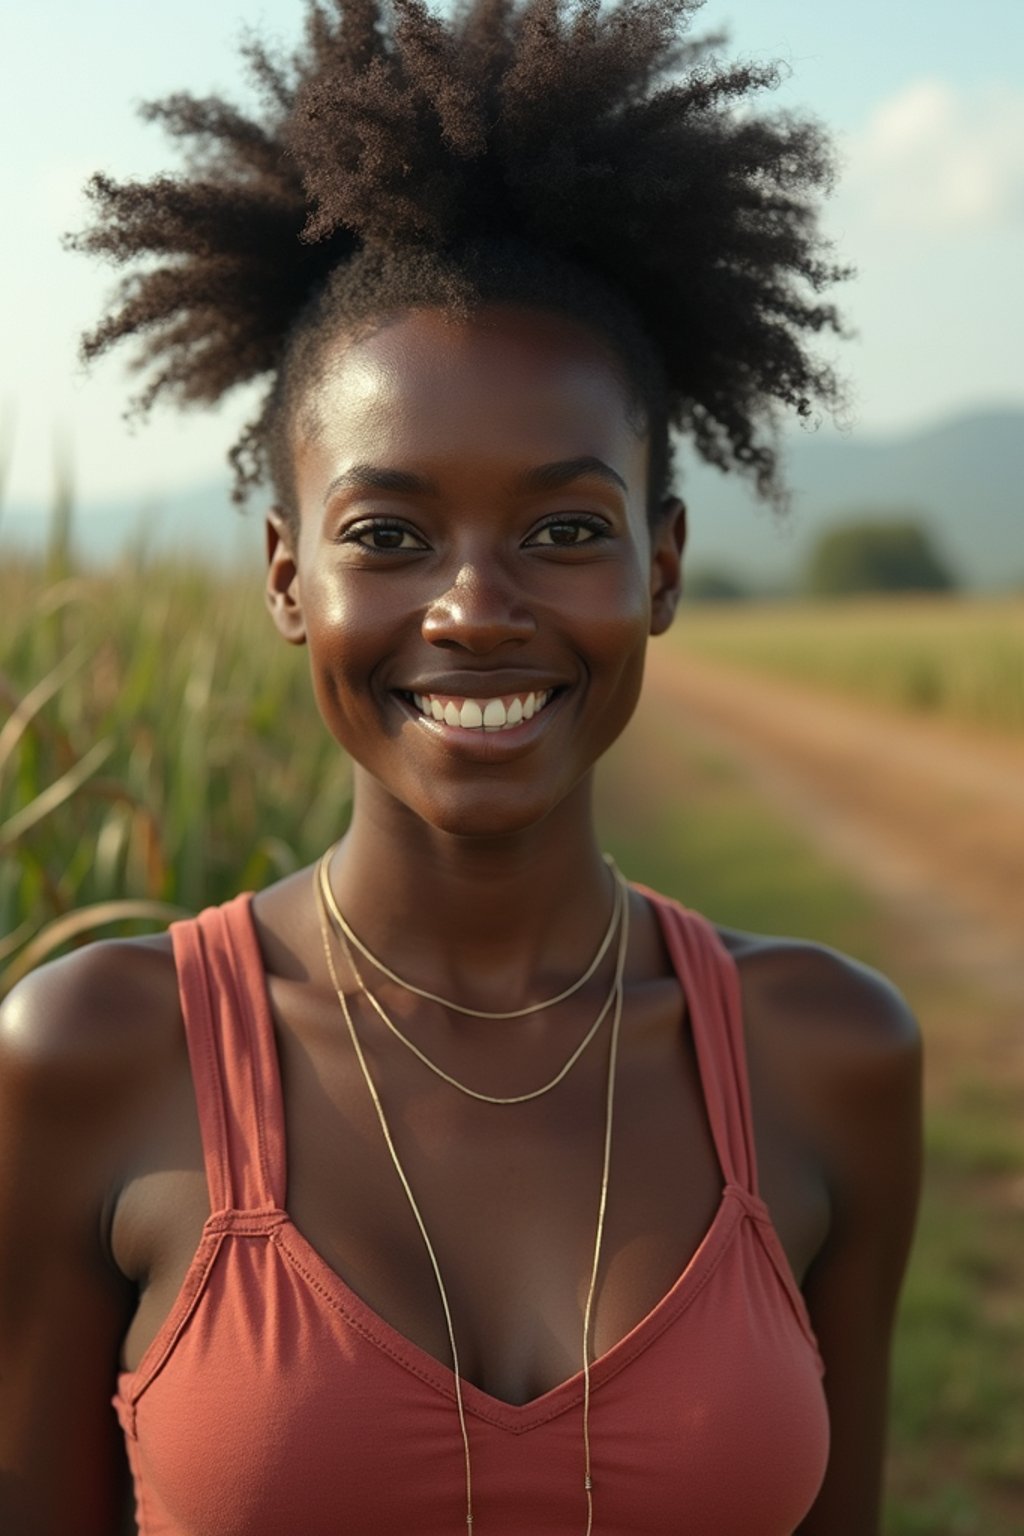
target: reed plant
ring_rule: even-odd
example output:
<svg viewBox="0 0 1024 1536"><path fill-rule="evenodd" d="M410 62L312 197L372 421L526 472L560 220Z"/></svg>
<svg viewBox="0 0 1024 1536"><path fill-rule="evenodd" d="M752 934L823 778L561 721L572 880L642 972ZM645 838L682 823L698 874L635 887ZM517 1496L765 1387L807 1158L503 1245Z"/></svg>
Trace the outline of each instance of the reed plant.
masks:
<svg viewBox="0 0 1024 1536"><path fill-rule="evenodd" d="M147 558L142 550L103 573L85 573L72 565L69 506L42 561L7 557L0 573L0 965L4 990L34 965L72 944L106 933L139 931L263 883L312 859L346 821L350 795L348 765L316 715L302 655L280 644L262 607L258 571L225 575L185 561Z"/></svg>

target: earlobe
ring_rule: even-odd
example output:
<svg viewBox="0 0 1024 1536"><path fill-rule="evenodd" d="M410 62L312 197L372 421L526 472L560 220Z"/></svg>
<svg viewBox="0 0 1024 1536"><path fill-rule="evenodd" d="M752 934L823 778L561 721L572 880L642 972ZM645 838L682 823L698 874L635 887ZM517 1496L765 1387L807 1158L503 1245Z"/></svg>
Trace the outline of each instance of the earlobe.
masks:
<svg viewBox="0 0 1024 1536"><path fill-rule="evenodd" d="M271 509L267 514L266 527L267 574L265 588L265 598L275 626L284 639L295 646L305 644L306 636L302 612L297 562L293 549L294 536L288 522L278 509Z"/></svg>
<svg viewBox="0 0 1024 1536"><path fill-rule="evenodd" d="M651 567L651 610L650 635L660 635L669 628L673 620L682 589L682 557L687 533L687 514L685 505L679 498L669 497L662 504L657 524L652 530Z"/></svg>

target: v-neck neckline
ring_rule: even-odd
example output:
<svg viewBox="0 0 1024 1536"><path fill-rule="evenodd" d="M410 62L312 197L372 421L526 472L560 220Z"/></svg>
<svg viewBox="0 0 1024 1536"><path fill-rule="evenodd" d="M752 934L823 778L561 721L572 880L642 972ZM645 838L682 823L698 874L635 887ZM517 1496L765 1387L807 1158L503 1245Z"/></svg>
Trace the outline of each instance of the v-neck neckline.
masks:
<svg viewBox="0 0 1024 1536"><path fill-rule="evenodd" d="M734 1184L725 1184L709 1227L679 1276L644 1317L590 1365L591 1392L596 1391L654 1342L697 1297L725 1254L744 1215L763 1212L760 1200ZM455 1375L449 1364L441 1361L399 1331L361 1297L317 1251L284 1210L280 1223L268 1234L285 1257L356 1330L405 1369L455 1402ZM583 1369L520 1405L494 1396L462 1376L460 1380L464 1408L474 1416L513 1433L525 1433L581 1403L584 1395Z"/></svg>
<svg viewBox="0 0 1024 1536"><path fill-rule="evenodd" d="M699 1244L672 1285L637 1323L589 1366L592 1391L612 1376L658 1337L698 1292L713 1271L744 1211L765 1212L760 1198L733 1178L729 1150L712 1122L711 1129L723 1185L715 1213ZM455 1376L450 1364L438 1359L399 1331L357 1293L325 1259L295 1223L285 1208L271 1236L289 1259L363 1335L425 1382L455 1400ZM678 934L673 934L669 911L687 923L707 923L700 915L642 886L630 885L652 908L684 999L683 1017L692 1030L703 1099L711 1121L709 1101L720 1090L704 1033L703 1008L707 1005L692 974L683 975ZM258 960L262 986L250 999L252 1028L264 1041L264 1087L270 1101L263 1106L280 1123L280 1167L272 1171L287 1205L287 1133L278 1049L268 982L249 896L243 899L245 941ZM584 1389L583 1369L520 1405L494 1396L464 1377L460 1378L464 1407L476 1416L513 1432L521 1432L560 1414L581 1401Z"/></svg>

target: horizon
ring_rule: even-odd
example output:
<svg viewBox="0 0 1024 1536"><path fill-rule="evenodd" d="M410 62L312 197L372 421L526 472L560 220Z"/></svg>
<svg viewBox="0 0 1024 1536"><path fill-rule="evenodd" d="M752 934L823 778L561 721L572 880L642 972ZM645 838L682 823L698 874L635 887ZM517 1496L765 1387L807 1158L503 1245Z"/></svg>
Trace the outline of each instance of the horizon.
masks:
<svg viewBox="0 0 1024 1536"><path fill-rule="evenodd" d="M1016 591L1024 587L1024 502L1024 407L997 406L942 416L911 432L882 434L797 429L789 434L785 473L794 495L791 517L773 517L757 499L751 485L736 473L724 475L703 463L682 443L677 460L677 488L691 510L687 565L692 575L711 567L764 594L794 587L814 541L830 527L855 521L910 518L924 528L965 591ZM271 500L269 490L256 491L242 514L230 501L231 477L227 465L146 498L126 495L86 503L66 473L60 488L70 522L70 549L84 565L105 565L134 549L232 565L242 561L261 564L264 516ZM34 557L43 555L59 526L57 490L34 507L12 506L0 513L0 548Z"/></svg>

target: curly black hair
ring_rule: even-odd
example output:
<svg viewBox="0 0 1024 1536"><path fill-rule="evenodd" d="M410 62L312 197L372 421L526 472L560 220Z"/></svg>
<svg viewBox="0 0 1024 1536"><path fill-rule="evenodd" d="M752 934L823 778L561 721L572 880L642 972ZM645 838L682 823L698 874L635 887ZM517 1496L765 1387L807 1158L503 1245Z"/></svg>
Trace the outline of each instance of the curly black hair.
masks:
<svg viewBox="0 0 1024 1536"><path fill-rule="evenodd" d="M762 498L785 503L776 435L782 410L836 409L842 392L832 368L808 352L809 335L843 330L836 309L819 295L849 270L835 263L818 227L818 202L833 176L829 141L813 121L752 111L749 97L778 83L778 66L721 61L722 37L689 37L697 0L465 0L450 18L432 15L419 0L308 0L303 46L284 60L253 39L242 47L263 111L248 117L220 97L171 96L141 109L188 148L183 173L123 183L97 173L88 184L95 221L69 244L136 269L123 279L108 316L82 340L86 361L133 337L135 370L149 374L134 406L144 412L163 394L185 404L215 402L235 385L265 377L263 407L231 450L237 501L269 474L284 512L296 516L288 450L290 425L324 341L342 326L353 333L417 304L464 312L483 302L521 302L576 316L605 338L621 363L651 440L651 505L659 504L669 482L669 426L689 437L704 460L750 474Z"/></svg>

